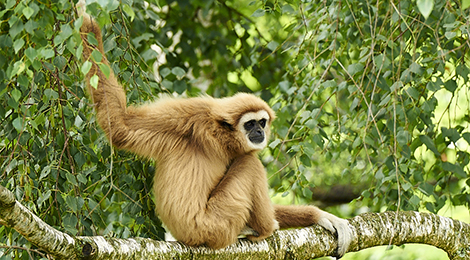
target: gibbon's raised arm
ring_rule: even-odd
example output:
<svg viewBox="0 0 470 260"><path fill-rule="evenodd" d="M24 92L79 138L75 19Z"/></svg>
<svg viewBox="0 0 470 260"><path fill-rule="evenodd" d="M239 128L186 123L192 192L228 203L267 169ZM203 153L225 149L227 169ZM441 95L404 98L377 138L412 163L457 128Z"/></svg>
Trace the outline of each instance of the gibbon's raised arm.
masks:
<svg viewBox="0 0 470 260"><path fill-rule="evenodd" d="M191 111L191 109L184 110L184 100L178 100L171 102L166 102L164 97L161 102L159 102L138 107L126 105L126 95L124 89L118 82L111 68L109 78L104 74L98 65L100 63L109 66L103 48L101 30L99 27L89 15L83 14L83 23L80 31L84 47L83 55L84 59L92 62L92 66L87 75L86 80L95 108L97 121L106 134L111 143L118 148L128 150L147 157L154 157L161 150L166 149L163 146L166 134L177 132L181 135L184 135L184 131L190 131L187 129L176 129L180 125L176 117L185 112ZM99 79L97 88L92 87L89 80L93 75L97 75ZM99 45L94 47L88 40L88 34L93 33ZM92 54L94 50L98 50L101 54L101 61L95 61ZM177 102L178 106L169 104ZM175 110L171 110L172 105ZM180 111L176 111L178 107Z"/></svg>

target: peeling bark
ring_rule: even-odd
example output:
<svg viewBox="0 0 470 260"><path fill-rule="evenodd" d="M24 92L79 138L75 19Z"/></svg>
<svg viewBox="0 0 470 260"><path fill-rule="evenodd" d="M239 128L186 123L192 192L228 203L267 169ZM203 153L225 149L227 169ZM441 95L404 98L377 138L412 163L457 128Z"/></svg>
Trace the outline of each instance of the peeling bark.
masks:
<svg viewBox="0 0 470 260"><path fill-rule="evenodd" d="M15 200L13 194L0 185L0 224L14 229L39 248L57 259L211 259L310 259L329 255L334 257L337 244L336 238L330 233L319 226L314 226L302 229L277 231L274 235L265 240L255 243L245 240L241 240L237 243L222 250L214 250L202 247L195 248L176 242L166 242L143 238L121 239L98 236L88 237L74 237L59 231L46 224L25 207ZM354 239L349 248L349 252L356 251L375 246L392 244L399 245L410 243L421 243L435 246L446 251L450 259L470 259L470 225L466 223L429 213L409 212L386 212L384 213L366 213L349 220L354 233Z"/></svg>

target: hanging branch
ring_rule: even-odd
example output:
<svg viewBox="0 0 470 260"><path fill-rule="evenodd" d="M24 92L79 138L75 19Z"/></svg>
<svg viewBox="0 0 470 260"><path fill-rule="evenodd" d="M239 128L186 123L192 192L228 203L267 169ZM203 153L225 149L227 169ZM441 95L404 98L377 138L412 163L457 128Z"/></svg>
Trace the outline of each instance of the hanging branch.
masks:
<svg viewBox="0 0 470 260"><path fill-rule="evenodd" d="M118 239L100 236L80 237L74 237L59 231L50 226L36 216L29 210L14 199L14 194L0 185L0 224L14 229L41 250L58 259L197 259L205 258L214 259L231 259L235 258L246 259L309 259L325 256L334 256L337 245L336 237L318 225L301 229L276 231L274 235L265 240L255 243L245 240L241 240L237 243L222 250L214 250L203 247L189 247L177 242L166 242L143 238ZM450 259L470 259L470 224L433 214L409 211L403 212L366 213L348 220L354 233L354 238L348 252L356 251L375 246L392 244L399 245L410 243L421 243L435 246L446 251Z"/></svg>

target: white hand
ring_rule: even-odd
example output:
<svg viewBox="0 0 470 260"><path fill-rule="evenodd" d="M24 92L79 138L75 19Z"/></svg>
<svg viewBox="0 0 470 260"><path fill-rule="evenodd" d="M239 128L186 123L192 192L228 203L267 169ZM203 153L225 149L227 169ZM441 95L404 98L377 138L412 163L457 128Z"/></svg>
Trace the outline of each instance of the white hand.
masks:
<svg viewBox="0 0 470 260"><path fill-rule="evenodd" d="M349 226L349 222L346 220L335 216L327 212L323 212L318 222L319 225L325 228L330 231L334 234L336 233L338 237L338 255L343 256L347 251L352 240L352 231Z"/></svg>

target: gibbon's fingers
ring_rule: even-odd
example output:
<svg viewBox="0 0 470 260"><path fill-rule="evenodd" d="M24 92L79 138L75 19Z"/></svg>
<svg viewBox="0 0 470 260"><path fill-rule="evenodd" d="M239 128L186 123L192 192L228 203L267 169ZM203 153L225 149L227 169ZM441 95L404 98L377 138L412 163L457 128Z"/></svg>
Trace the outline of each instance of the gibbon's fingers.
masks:
<svg viewBox="0 0 470 260"><path fill-rule="evenodd" d="M352 239L352 231L349 226L349 222L346 220L335 216L329 213L323 211L318 220L317 224L332 232L333 234L337 234L338 240L338 248L337 252L340 257L344 255L347 251L350 243Z"/></svg>
<svg viewBox="0 0 470 260"><path fill-rule="evenodd" d="M79 0L76 5L77 11L77 13L79 17L82 16L89 18L90 17L86 12L86 4L85 0Z"/></svg>

